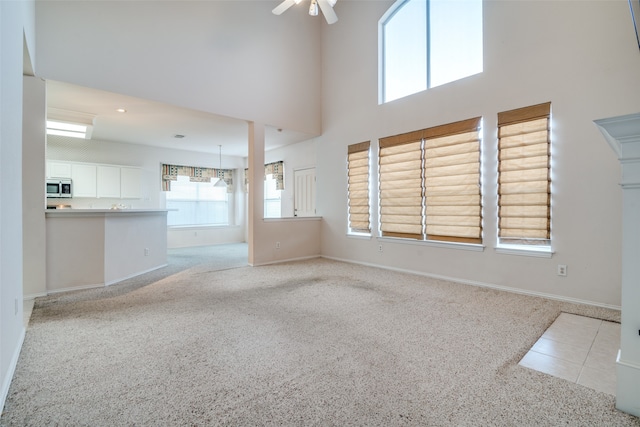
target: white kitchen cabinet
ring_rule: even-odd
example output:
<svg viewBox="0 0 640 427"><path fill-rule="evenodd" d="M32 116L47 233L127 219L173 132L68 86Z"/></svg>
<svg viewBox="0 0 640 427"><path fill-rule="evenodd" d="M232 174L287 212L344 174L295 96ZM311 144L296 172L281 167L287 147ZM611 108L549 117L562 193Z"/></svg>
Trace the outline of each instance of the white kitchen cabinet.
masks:
<svg viewBox="0 0 640 427"><path fill-rule="evenodd" d="M121 179L120 172L121 168L117 166L113 166L97 165L97 198L121 198Z"/></svg>
<svg viewBox="0 0 640 427"><path fill-rule="evenodd" d="M120 172L120 179L121 191L120 189L121 198L126 199L138 199L142 198L141 191L141 168L121 167Z"/></svg>
<svg viewBox="0 0 640 427"><path fill-rule="evenodd" d="M72 191L73 197L90 197L95 198L97 189L97 170L96 165L90 164L74 164L71 165Z"/></svg>
<svg viewBox="0 0 640 427"><path fill-rule="evenodd" d="M46 173L47 177L58 178L72 178L72 167L71 163L48 161L46 165L47 167Z"/></svg>

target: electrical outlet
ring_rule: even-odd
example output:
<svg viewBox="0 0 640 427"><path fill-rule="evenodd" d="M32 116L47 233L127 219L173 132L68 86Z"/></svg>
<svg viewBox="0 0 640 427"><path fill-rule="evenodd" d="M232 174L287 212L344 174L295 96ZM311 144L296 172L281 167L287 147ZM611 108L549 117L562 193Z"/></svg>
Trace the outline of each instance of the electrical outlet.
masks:
<svg viewBox="0 0 640 427"><path fill-rule="evenodd" d="M378 249L379 252L383 252L383 245L381 244L379 244Z"/></svg>
<svg viewBox="0 0 640 427"><path fill-rule="evenodd" d="M557 266L557 272L558 276L563 276L563 277L567 276L567 265L563 265L561 264Z"/></svg>
<svg viewBox="0 0 640 427"><path fill-rule="evenodd" d="M149 248L144 248L144 256L149 256L149 252L150 252Z"/></svg>
<svg viewBox="0 0 640 427"><path fill-rule="evenodd" d="M276 249L280 249L280 243L279 241L275 243L275 247Z"/></svg>

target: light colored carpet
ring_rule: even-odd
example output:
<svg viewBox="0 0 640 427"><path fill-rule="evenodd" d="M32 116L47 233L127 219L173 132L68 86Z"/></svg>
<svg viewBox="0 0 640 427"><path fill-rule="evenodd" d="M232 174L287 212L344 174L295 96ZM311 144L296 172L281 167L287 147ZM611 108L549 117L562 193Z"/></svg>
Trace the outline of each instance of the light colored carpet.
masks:
<svg viewBox="0 0 640 427"><path fill-rule="evenodd" d="M562 311L619 321L619 312L474 287L401 273L320 259L293 263L212 271L202 264L123 293L103 298L97 293L91 298L57 297L55 302L37 301L0 425L292 425L343 426L347 425L510 426L640 426L639 419L615 410L612 396L519 366L518 361Z"/></svg>

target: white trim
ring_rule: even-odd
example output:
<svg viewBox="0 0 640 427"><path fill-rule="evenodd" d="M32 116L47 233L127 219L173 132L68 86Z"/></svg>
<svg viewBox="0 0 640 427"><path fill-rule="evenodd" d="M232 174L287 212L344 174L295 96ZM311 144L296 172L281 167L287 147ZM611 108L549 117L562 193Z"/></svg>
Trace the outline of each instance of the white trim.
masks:
<svg viewBox="0 0 640 427"><path fill-rule="evenodd" d="M23 301L29 301L37 299L35 298L44 297L48 295L48 293L46 292L43 292L39 293L24 295L23 297Z"/></svg>
<svg viewBox="0 0 640 427"><path fill-rule="evenodd" d="M166 263L143 271L137 272L131 275L124 277L105 282L104 286L109 286L115 284L119 282L133 278L143 274L148 273L167 266L168 264Z"/></svg>
<svg viewBox="0 0 640 427"><path fill-rule="evenodd" d="M298 261L313 259L322 257L320 256L322 255L313 255L309 256L301 257L285 259L281 260L271 261L263 263L255 263L253 264L249 263L248 265L252 267L264 266L269 265L278 264L287 262Z"/></svg>
<svg viewBox="0 0 640 427"><path fill-rule="evenodd" d="M527 290L505 286L469 280L417 271L386 266L377 264L362 262L334 257L324 256L320 256L324 258L354 264L362 265L377 268L411 274L468 285L493 289L519 294L538 297L565 302L587 305L616 310L620 311L621 307L616 305L606 304L557 295Z"/></svg>
<svg viewBox="0 0 640 427"><path fill-rule="evenodd" d="M371 234L359 233L349 233L349 231L346 235L346 237L351 238L363 240L371 240L373 236Z"/></svg>
<svg viewBox="0 0 640 427"><path fill-rule="evenodd" d="M265 222L277 222L298 221L317 221L322 220L322 216L313 216L309 217L292 217L270 218L263 218L264 223Z"/></svg>
<svg viewBox="0 0 640 427"><path fill-rule="evenodd" d="M94 284L86 285L71 287L64 288L47 291L47 295L51 295L61 293L73 291L84 290L99 288L105 287L104 283L99 283L101 284Z"/></svg>
<svg viewBox="0 0 640 427"><path fill-rule="evenodd" d="M420 240L389 237L377 237L377 241L383 242L414 245L436 247L451 249L464 250L470 251L483 252L485 248L485 246L481 244L477 244L456 242L451 242L431 240Z"/></svg>
<svg viewBox="0 0 640 427"><path fill-rule="evenodd" d="M513 255L534 257L545 258L551 258L555 252L549 248L539 249L535 249L532 247L512 247L500 246L494 248L496 253L500 254Z"/></svg>
<svg viewBox="0 0 640 427"><path fill-rule="evenodd" d="M636 416L640 416L640 398L638 393L640 381L640 366L626 361L620 361L621 357L622 349L619 349L616 360L616 372L617 376L616 393L616 409Z"/></svg>
<svg viewBox="0 0 640 427"><path fill-rule="evenodd" d="M113 285L125 280L133 278L143 274L148 273L167 266L168 264L165 263L156 267L146 270L124 277L116 279L103 283L86 285L70 287L59 289L52 290L48 290L46 295L49 295L73 291L93 289L105 287Z"/></svg>
<svg viewBox="0 0 640 427"><path fill-rule="evenodd" d="M26 334L26 327L23 325L21 334L19 339L18 344L15 349L10 362L3 382L0 391L0 412L3 412L6 401L10 387L17 365Z"/></svg>

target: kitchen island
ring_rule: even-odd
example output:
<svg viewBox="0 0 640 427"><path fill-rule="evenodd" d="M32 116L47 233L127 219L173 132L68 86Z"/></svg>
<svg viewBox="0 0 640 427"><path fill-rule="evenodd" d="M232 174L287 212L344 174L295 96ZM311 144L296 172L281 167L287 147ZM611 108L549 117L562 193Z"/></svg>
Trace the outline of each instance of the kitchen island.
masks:
<svg viewBox="0 0 640 427"><path fill-rule="evenodd" d="M60 292L106 286L163 267L167 265L167 210L157 209L49 209L45 211L46 221L46 288L48 293Z"/></svg>

